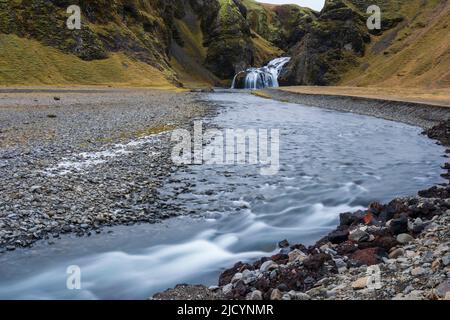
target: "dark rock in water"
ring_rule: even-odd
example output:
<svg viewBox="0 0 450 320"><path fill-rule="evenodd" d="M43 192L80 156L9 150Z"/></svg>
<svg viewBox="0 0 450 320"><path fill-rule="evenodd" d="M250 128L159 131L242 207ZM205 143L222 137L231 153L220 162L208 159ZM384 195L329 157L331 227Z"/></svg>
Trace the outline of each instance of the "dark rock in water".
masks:
<svg viewBox="0 0 450 320"><path fill-rule="evenodd" d="M343 213L340 214L340 225L343 226L350 226L353 224L361 223L363 218L365 214L363 211L358 211L354 213L349 212Z"/></svg>
<svg viewBox="0 0 450 320"><path fill-rule="evenodd" d="M378 216L378 220L382 222L386 222L394 218L395 212L396 212L394 208L387 206L381 210L381 211Z"/></svg>
<svg viewBox="0 0 450 320"><path fill-rule="evenodd" d="M251 265L240 262L237 262L232 268L228 269L223 272L222 273L219 278L219 286L223 286L231 282L232 279L235 274L241 272L246 269L251 270L255 269Z"/></svg>
<svg viewBox="0 0 450 320"><path fill-rule="evenodd" d="M401 218L391 220L390 225L389 227L391 232L395 235L408 232L408 220L406 216L399 217Z"/></svg>
<svg viewBox="0 0 450 320"><path fill-rule="evenodd" d="M450 191L449 187L440 187L434 186L430 188L429 189L420 191L418 192L419 196L426 198L438 198L445 199L450 198Z"/></svg>
<svg viewBox="0 0 450 320"><path fill-rule="evenodd" d="M278 247L281 248L285 248L289 247L289 243L286 239L284 240L283 240L278 243Z"/></svg>
<svg viewBox="0 0 450 320"><path fill-rule="evenodd" d="M336 230L332 232L327 236L329 241L334 244L339 244L343 242L347 241L349 233L348 229L344 229L346 230Z"/></svg>
<svg viewBox="0 0 450 320"><path fill-rule="evenodd" d="M60 97L56 97L55 95L54 99L55 101L59 101L62 99Z"/></svg>
<svg viewBox="0 0 450 320"><path fill-rule="evenodd" d="M356 265L365 265L369 266L378 264L382 261L380 255L383 251L380 248L376 247L374 248L370 248L359 250L358 250L351 255L350 258Z"/></svg>
<svg viewBox="0 0 450 320"><path fill-rule="evenodd" d="M374 202L369 205L368 211L372 213L373 215L378 216L384 208L385 206L378 202Z"/></svg>

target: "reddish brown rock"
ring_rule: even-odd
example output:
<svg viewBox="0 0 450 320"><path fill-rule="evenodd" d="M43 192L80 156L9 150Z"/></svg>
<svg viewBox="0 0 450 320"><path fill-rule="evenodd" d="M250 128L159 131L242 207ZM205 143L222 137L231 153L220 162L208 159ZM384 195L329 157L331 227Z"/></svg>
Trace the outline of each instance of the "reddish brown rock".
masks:
<svg viewBox="0 0 450 320"><path fill-rule="evenodd" d="M289 259L289 256L286 254L279 253L279 254L274 255L269 259L271 260L280 265L280 264L284 264L288 263Z"/></svg>
<svg viewBox="0 0 450 320"><path fill-rule="evenodd" d="M323 265L325 262L331 260L331 257L327 254L323 253L319 253L308 257L305 261L304 259L303 265L305 268L310 270L315 271L319 270Z"/></svg>
<svg viewBox="0 0 450 320"><path fill-rule="evenodd" d="M353 253L350 257L351 260L358 265L366 265L368 266L378 264L381 262L380 253L380 248L375 247L377 248L370 248L359 250Z"/></svg>

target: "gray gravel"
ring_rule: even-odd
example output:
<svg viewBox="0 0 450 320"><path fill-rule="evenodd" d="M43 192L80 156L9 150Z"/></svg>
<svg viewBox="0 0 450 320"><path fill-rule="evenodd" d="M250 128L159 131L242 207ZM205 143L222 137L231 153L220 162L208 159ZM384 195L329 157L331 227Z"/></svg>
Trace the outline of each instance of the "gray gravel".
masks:
<svg viewBox="0 0 450 320"><path fill-rule="evenodd" d="M450 108L442 106L429 105L425 104L374 99L360 97L338 96L331 95L309 94L292 93L275 89L266 89L263 91L274 99L287 102L300 104L353 113L372 116L418 126L427 129L432 127L445 120L450 119Z"/></svg>
<svg viewBox="0 0 450 320"><path fill-rule="evenodd" d="M163 203L156 191L164 178L174 169L170 160L170 129L186 125L195 118L202 117L212 109L203 101L200 93L176 93L151 90L125 89L109 90L74 90L0 91L0 218L0 252L30 245L41 238L51 241L62 233L89 234L94 231L99 233L102 226L143 222L156 222L163 218L183 213L176 208Z"/></svg>

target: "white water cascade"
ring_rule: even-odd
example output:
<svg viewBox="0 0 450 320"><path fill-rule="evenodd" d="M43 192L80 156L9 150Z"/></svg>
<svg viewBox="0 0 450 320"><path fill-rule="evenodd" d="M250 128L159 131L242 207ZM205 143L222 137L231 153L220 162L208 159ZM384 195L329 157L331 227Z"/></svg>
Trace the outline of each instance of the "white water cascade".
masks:
<svg viewBox="0 0 450 320"><path fill-rule="evenodd" d="M268 87L279 87L278 78L285 64L289 62L291 58L289 57L281 57L273 60L269 62L266 66L259 68L249 68L236 74L233 80L232 85L232 89L260 89Z"/></svg>

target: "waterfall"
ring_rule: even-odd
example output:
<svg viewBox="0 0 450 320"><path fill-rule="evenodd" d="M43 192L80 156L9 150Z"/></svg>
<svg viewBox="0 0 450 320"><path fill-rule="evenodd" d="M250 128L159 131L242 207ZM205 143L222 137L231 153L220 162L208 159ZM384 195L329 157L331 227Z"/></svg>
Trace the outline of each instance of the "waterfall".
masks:
<svg viewBox="0 0 450 320"><path fill-rule="evenodd" d="M232 89L236 89L240 88L245 89L260 89L268 87L279 87L278 78L285 64L289 62L291 58L289 57L280 57L282 58L277 58L269 62L266 66L259 68L248 68L247 70L237 73L233 79L232 85Z"/></svg>

